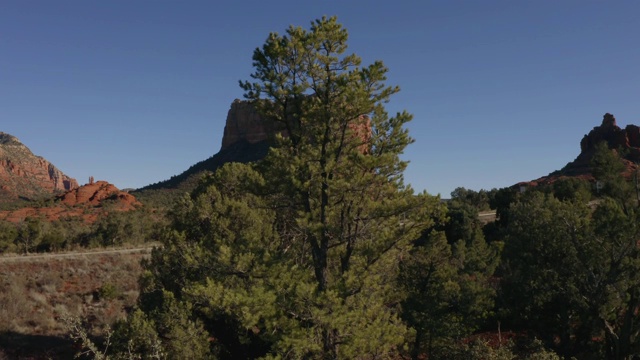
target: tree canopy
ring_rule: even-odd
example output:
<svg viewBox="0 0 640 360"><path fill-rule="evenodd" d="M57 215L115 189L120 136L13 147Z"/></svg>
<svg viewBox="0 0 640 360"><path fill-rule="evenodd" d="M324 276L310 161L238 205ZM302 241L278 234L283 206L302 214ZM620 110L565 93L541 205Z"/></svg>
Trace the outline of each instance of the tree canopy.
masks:
<svg viewBox="0 0 640 360"><path fill-rule="evenodd" d="M526 329L563 355L584 358L628 359L640 350L639 341L640 327L637 320L637 314L640 307L639 249L638 245L640 212L630 185L621 172L624 166L618 153L609 149L605 142L597 146L592 162L593 173L597 180L605 182L604 187L598 191L598 200L590 206L583 184L573 181L556 187L557 194L532 192L513 202L509 209L509 222L505 228L505 244L502 265L501 305L505 321L515 328Z"/></svg>
<svg viewBox="0 0 640 360"><path fill-rule="evenodd" d="M395 291L399 266L417 238L445 214L440 200L425 193L417 194L402 181L406 163L399 157L412 140L404 126L412 117L405 111L389 117L383 106L399 88L385 85L387 68L379 61L364 67L356 54L347 54L348 32L332 17L314 21L309 30L291 26L284 35L270 34L263 46L254 51L252 81L240 82L246 97L254 103L264 120L283 130L265 159L254 165L228 164L201 183L198 189L178 203L172 213L173 222L163 238L164 247L154 251L144 276L140 307L145 315L136 317L136 322L152 323L159 338L171 337L175 333L203 332L211 339L210 354L226 358L390 358L402 350L411 332L399 316L403 293ZM168 310L188 315L194 322L167 323L164 314ZM189 349L202 349L190 344Z"/></svg>

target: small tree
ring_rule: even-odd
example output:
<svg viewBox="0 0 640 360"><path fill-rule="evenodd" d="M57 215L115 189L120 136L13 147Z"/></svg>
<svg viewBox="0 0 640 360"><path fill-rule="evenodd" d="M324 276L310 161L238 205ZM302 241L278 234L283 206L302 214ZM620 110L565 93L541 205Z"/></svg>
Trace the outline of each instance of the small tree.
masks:
<svg viewBox="0 0 640 360"><path fill-rule="evenodd" d="M8 222L4 221L0 221L0 253L15 251L15 246L16 248L15 242L18 237L18 230L15 224Z"/></svg>
<svg viewBox="0 0 640 360"><path fill-rule="evenodd" d="M595 146L594 154L591 160L591 167L594 178L601 184L602 188L599 192L599 196L607 196L619 202L625 209L629 206L636 205L636 201L631 205L632 195L630 184L626 181L622 175L625 169L625 166L618 150L613 150L609 148L607 143L603 141L599 143Z"/></svg>
<svg viewBox="0 0 640 360"><path fill-rule="evenodd" d="M40 219L34 218L28 218L21 222L18 226L18 235L16 239L17 243L19 244L22 251L27 254L36 248L42 238L44 225Z"/></svg>

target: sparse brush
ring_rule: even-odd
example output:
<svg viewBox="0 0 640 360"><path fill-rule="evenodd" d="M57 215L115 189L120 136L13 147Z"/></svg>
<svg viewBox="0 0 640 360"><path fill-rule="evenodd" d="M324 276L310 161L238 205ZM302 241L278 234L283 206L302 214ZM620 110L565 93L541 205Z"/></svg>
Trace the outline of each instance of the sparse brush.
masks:
<svg viewBox="0 0 640 360"><path fill-rule="evenodd" d="M112 332L108 326L105 332L105 339L104 350L100 350L96 344L90 339L86 330L83 326L80 318L71 316L67 314L64 314L59 317L64 323L71 339L82 348L79 349L74 358L79 358L85 356L89 356L96 360L107 360L110 358L107 353L110 343Z"/></svg>
<svg viewBox="0 0 640 360"><path fill-rule="evenodd" d="M135 304L138 294L138 277L141 271L140 260L146 253L124 254L115 254L68 255L64 257L43 258L39 257L0 258L0 346L0 350L11 342L7 337L9 333L19 333L29 337L31 342L19 345L21 349L30 349L38 346L36 336L58 337L62 342L66 341L67 328L59 315L66 314L84 319L84 328L89 336L102 338L105 334L105 327L125 317L127 309ZM51 348L56 352L54 358L70 358L58 356L61 350ZM11 348L5 347L7 351L16 350L14 342Z"/></svg>

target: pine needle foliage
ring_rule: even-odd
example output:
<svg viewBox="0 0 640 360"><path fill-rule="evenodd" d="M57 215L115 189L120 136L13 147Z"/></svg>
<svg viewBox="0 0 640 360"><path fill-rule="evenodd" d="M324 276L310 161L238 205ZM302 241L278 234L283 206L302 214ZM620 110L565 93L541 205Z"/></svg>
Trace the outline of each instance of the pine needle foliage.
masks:
<svg viewBox="0 0 640 360"><path fill-rule="evenodd" d="M347 54L348 32L332 17L313 21L309 30L291 26L284 35L270 34L263 47L254 50L252 81L240 82L246 97L254 103L265 121L282 129L266 158L257 164L228 164L206 178L195 191L181 200L172 211L172 223L163 236L163 247L154 251L141 282L140 310L157 318L170 292L173 306L188 310L190 317L208 340L212 355L222 358L313 359L374 359L397 358L412 333L399 316L403 293L397 289L398 267L416 239L444 213L440 200L425 193L417 194L402 179L407 163L399 157L412 141L405 126L412 116L405 111L389 117L384 106L399 89L385 84L387 68L379 61L364 67L356 54ZM159 339L170 335L168 331L157 329Z"/></svg>

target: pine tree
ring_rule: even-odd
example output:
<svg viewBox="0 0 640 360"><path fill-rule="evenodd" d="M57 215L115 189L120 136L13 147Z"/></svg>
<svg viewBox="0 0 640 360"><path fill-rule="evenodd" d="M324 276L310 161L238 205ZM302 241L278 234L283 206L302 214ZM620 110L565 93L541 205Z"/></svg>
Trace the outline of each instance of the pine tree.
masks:
<svg viewBox="0 0 640 360"><path fill-rule="evenodd" d="M362 68L360 58L355 55L346 55L348 34L334 17L314 21L309 32L297 27L290 27L285 36L271 34L262 49L256 49L253 59L256 71L252 76L257 82L242 82L247 98L257 102L268 120L284 125L286 135L263 163L266 179L278 179L274 192L284 196L274 200L281 213L282 226L296 235L289 238L293 250L309 256L308 265L313 267L315 292L320 302L317 307L323 315L314 320L321 338L312 340L319 346L322 357L330 357L391 351L402 339L405 328L397 319L392 308L384 305L395 301L391 287L399 259L410 244L430 222L430 212L435 206L431 197L414 195L411 188L403 184L402 172L407 165L398 157L412 140L403 125L412 118L406 111L390 118L383 106L399 88L384 85L387 70L381 61ZM375 314L358 314L362 309L350 309L352 301L364 301L362 305L378 309ZM344 319L323 316L342 312ZM390 337L384 342L371 342L373 338ZM349 317L354 317L348 323L349 329L340 324Z"/></svg>
<svg viewBox="0 0 640 360"><path fill-rule="evenodd" d="M636 207L624 208L620 201L606 196L601 199L594 210L584 203L569 200L561 201L548 194L533 193L512 205L510 222L507 228L502 267L501 296L505 324L513 329L526 330L556 349L561 355L590 358L626 359L640 350L640 324L636 321L640 303L640 250L638 246L640 213Z"/></svg>
<svg viewBox="0 0 640 360"><path fill-rule="evenodd" d="M154 251L143 280L140 309L157 317L168 291L176 299L172 306L187 309L209 335L214 353L223 358L377 359L395 357L411 333L399 316L399 305L404 296L396 287L399 264L411 247L411 243L443 213L439 200L424 193L416 195L402 180L406 162L399 160L403 151L412 141L404 126L412 117L404 111L390 118L383 106L399 88L384 85L387 68L379 61L363 68L357 55L346 55L348 33L333 17L316 20L309 30L291 26L284 35L270 34L264 46L254 51L254 82L241 82L246 97L253 102L268 125L283 130L265 159L257 165L228 164L207 179L189 196L184 198L173 211L173 223L163 237L164 247ZM169 334L161 329L155 329L161 339Z"/></svg>

